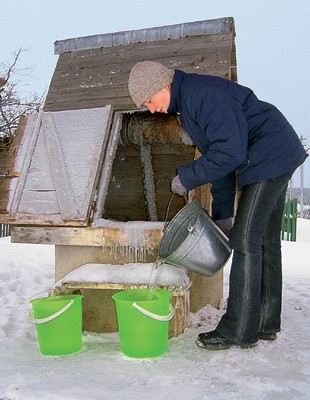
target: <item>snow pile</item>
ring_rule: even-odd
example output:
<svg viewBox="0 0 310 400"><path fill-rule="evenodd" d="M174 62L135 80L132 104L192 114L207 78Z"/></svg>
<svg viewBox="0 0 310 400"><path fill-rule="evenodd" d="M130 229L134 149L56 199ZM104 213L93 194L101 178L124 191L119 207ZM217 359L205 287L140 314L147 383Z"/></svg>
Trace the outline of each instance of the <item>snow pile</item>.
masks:
<svg viewBox="0 0 310 400"><path fill-rule="evenodd" d="M106 283L135 284L149 284L153 265L152 263L132 263L121 265L99 264L90 263L84 265L69 273L62 279L56 283L57 286L67 282L83 282ZM164 264L157 284L167 286L180 286L186 288L190 282L186 272L181 269L170 265Z"/></svg>

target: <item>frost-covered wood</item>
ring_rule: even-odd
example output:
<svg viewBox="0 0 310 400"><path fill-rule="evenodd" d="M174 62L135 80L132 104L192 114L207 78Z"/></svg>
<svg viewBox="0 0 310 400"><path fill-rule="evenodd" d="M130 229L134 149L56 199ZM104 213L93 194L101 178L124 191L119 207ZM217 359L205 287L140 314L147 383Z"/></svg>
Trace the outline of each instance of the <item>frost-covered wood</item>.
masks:
<svg viewBox="0 0 310 400"><path fill-rule="evenodd" d="M108 137L111 120L112 107L108 106L103 108L74 111L46 112L36 117L29 116L26 124L25 139L28 143L27 150L23 149L18 155L15 166L19 171L20 177L14 191L14 195L8 201L9 218L12 223L27 224L33 223L46 225L86 225L89 217L94 196L94 192Z"/></svg>
<svg viewBox="0 0 310 400"><path fill-rule="evenodd" d="M124 247L128 246L134 249L148 249L153 250L158 247L162 235L163 223L148 223L138 222L134 223L129 222L125 223L118 223L118 226L96 227L97 228L88 227L79 228L71 227L60 227L16 226L12 226L11 237L12 242L21 243L47 244L82 246L93 246L113 248L116 247Z"/></svg>
<svg viewBox="0 0 310 400"><path fill-rule="evenodd" d="M203 34L208 35L217 35L232 32L234 23L233 18L229 17L223 18L178 24L161 27L157 27L137 30L95 35L70 39L56 41L54 46L55 54L59 54L67 52L97 48L125 45L130 43L149 42L164 40L169 40L184 37L194 36Z"/></svg>

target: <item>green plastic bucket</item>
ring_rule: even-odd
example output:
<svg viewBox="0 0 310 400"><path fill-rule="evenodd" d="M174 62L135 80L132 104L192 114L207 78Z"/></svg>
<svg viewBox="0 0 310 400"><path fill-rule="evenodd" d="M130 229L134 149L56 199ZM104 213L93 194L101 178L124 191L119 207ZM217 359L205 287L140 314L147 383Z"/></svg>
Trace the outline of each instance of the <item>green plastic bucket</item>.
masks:
<svg viewBox="0 0 310 400"><path fill-rule="evenodd" d="M150 297L150 289L133 289L119 292L111 296L115 302L121 349L124 355L137 358L148 358L162 356L168 349L168 334L169 322L172 318L174 314L174 310L170 303L171 294L168 290L157 289L153 290Z"/></svg>
<svg viewBox="0 0 310 400"><path fill-rule="evenodd" d="M81 349L82 345L82 295L67 295L63 296L55 296L36 299L29 302L32 304L32 311L29 318L35 323L37 336L40 352L45 355L61 355L73 353Z"/></svg>

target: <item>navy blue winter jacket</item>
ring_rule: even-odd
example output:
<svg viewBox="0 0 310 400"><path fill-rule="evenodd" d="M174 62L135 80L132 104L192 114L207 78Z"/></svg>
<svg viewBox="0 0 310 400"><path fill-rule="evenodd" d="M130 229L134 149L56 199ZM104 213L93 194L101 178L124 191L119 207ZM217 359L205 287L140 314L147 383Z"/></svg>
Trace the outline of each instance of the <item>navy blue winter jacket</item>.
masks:
<svg viewBox="0 0 310 400"><path fill-rule="evenodd" d="M200 158L178 168L178 173L182 184L189 190L193 189L207 183L213 183L215 195L224 192L224 198L219 195L217 200L224 204L227 198L232 197L234 172L238 171L238 178L241 186L276 177L292 172L303 163L307 156L298 136L290 124L276 107L257 98L251 89L238 84L230 80L207 75L189 74L176 70L173 83L170 104L167 113L179 113L180 122L202 154ZM229 216L222 213L213 219L225 218Z"/></svg>

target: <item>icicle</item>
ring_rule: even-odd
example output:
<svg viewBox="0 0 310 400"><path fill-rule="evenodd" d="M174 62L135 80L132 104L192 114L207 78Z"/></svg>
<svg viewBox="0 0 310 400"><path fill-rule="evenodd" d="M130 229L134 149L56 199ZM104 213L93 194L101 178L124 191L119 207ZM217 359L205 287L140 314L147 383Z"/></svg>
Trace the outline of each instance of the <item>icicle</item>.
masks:
<svg viewBox="0 0 310 400"><path fill-rule="evenodd" d="M115 256L115 260L119 255L129 257L130 262L145 262L147 255L153 255L155 249L153 246L151 233L145 231L152 229L162 230L165 224L161 222L144 222L140 221L124 223L106 220L101 220L99 226L105 228L119 229L118 242L111 246L104 245L105 241L104 233L103 231L102 244L103 251Z"/></svg>

